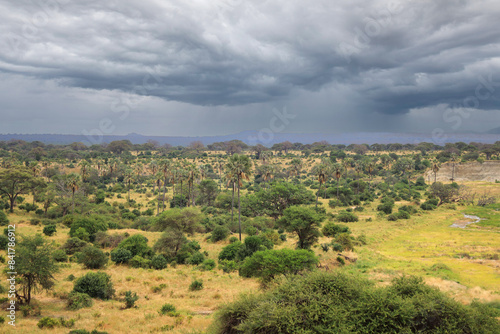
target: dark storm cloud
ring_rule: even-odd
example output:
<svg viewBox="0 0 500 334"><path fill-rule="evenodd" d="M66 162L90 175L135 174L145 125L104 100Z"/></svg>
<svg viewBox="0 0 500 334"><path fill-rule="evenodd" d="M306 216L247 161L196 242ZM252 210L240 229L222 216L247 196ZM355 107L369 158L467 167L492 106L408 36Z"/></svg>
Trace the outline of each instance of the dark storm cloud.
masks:
<svg viewBox="0 0 500 334"><path fill-rule="evenodd" d="M499 109L500 69L500 36L496 27L500 13L500 4L495 0L405 1L303 1L223 0L211 1L159 0L83 1L55 0L35 1L0 1L0 31L4 44L0 50L0 71L43 80L52 80L63 86L99 90L128 92L197 105L221 105L238 106L261 102L271 102L292 96L298 91L328 92L344 101L356 95L356 100L341 103L362 112L377 112L390 115L407 113L411 110L445 104L451 107L481 109ZM465 99L476 95L477 87L485 82L491 85L480 91L482 98L471 101ZM347 90L354 94L339 94Z"/></svg>

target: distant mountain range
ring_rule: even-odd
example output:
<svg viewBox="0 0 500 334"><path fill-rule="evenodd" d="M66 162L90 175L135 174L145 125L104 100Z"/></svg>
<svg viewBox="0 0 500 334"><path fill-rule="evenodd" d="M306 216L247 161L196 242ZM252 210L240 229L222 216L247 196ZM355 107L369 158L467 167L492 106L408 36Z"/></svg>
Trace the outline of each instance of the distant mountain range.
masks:
<svg viewBox="0 0 500 334"><path fill-rule="evenodd" d="M255 145L259 143L267 146L286 141L308 144L325 140L331 144L367 144L408 143L431 142L441 145L448 142L470 142L493 143L500 140L500 128L492 130L486 134L441 134L433 138L432 134L427 134L368 132L336 134L290 133L279 133L273 134L254 131L246 131L231 135L211 136L185 136L147 136L134 133L126 135L109 135L97 136L50 134L0 134L0 141L7 141L13 139L20 139L28 142L39 141L48 144L69 144L75 142L81 142L87 145L106 143L118 140L129 140L134 144L142 144L151 139L161 144L169 144L173 146L186 146L195 141L201 141L204 145L231 140L240 140L249 145Z"/></svg>

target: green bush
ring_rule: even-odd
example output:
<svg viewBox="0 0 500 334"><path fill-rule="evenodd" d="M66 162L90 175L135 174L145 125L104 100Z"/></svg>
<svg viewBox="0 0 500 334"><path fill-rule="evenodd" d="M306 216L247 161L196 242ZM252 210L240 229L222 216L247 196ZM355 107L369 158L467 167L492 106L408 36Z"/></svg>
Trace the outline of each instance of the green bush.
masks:
<svg viewBox="0 0 500 334"><path fill-rule="evenodd" d="M234 242L222 248L222 249L218 256L219 261L226 260L235 260L238 254L238 253L243 246L244 245L238 240Z"/></svg>
<svg viewBox="0 0 500 334"><path fill-rule="evenodd" d="M214 260L210 259L205 259L201 265L200 264L200 269L204 270L205 271L209 271L215 268L216 266L216 264Z"/></svg>
<svg viewBox="0 0 500 334"><path fill-rule="evenodd" d="M121 264L126 263L133 257L131 252L129 250L121 248L117 248L113 250L112 250L110 254L111 256L111 260L117 264Z"/></svg>
<svg viewBox="0 0 500 334"><path fill-rule="evenodd" d="M48 317L44 317L40 319L37 325L40 329L48 328L46 329L52 329L57 326L61 325L59 320L54 318Z"/></svg>
<svg viewBox="0 0 500 334"><path fill-rule="evenodd" d="M82 251L82 256L81 261L85 267L85 268L90 269L102 269L107 265L108 261L108 256L101 250L97 248L92 246L87 246Z"/></svg>
<svg viewBox="0 0 500 334"><path fill-rule="evenodd" d="M430 200L425 202L420 205L421 209L428 211L429 211L433 210L437 208L437 205L433 204L435 202L432 202Z"/></svg>
<svg viewBox="0 0 500 334"><path fill-rule="evenodd" d="M124 249L129 250L132 254L134 256L138 255L143 257L148 255L151 253L151 249L148 246L148 239L142 235L138 234L131 236L121 242L118 247Z"/></svg>
<svg viewBox="0 0 500 334"><path fill-rule="evenodd" d="M8 237L4 235L0 235L0 250L6 250L7 248L7 244L8 246L9 241Z"/></svg>
<svg viewBox="0 0 500 334"><path fill-rule="evenodd" d="M400 211L394 214L398 219L409 219L411 218L410 214L406 211Z"/></svg>
<svg viewBox="0 0 500 334"><path fill-rule="evenodd" d="M212 232L211 235L211 241L213 242L217 242L223 240L224 240L229 236L230 232L228 228L224 226L216 226Z"/></svg>
<svg viewBox="0 0 500 334"><path fill-rule="evenodd" d="M223 270L224 273L230 273L236 271L238 268L238 266L236 262L232 260L219 260L219 269Z"/></svg>
<svg viewBox="0 0 500 334"><path fill-rule="evenodd" d="M57 232L56 225L50 224L52 225L48 225L43 228L43 234L44 234L50 237L51 236L55 234Z"/></svg>
<svg viewBox="0 0 500 334"><path fill-rule="evenodd" d="M356 215L350 212L342 211L344 212L340 212L336 217L336 220L340 222L356 222L360 219Z"/></svg>
<svg viewBox="0 0 500 334"><path fill-rule="evenodd" d="M390 286L375 286L373 282L363 277L340 270L331 272L316 271L305 275L288 277L275 286L261 294L245 295L225 306L217 313L209 332L214 334L225 333L252 333L256 334L273 333L486 333L500 333L500 325L492 308L475 302L469 306L463 305L436 289L426 286L421 280L405 277L396 279Z"/></svg>
<svg viewBox="0 0 500 334"><path fill-rule="evenodd" d="M52 254L53 259L57 262L67 262L68 260L68 256L67 256L65 251L61 249L57 249L59 250L55 250Z"/></svg>
<svg viewBox="0 0 500 334"><path fill-rule="evenodd" d="M335 242L343 246L341 247L346 250L354 250L353 242L353 238L347 233L341 233L337 235L335 239Z"/></svg>
<svg viewBox="0 0 500 334"><path fill-rule="evenodd" d="M135 303L139 298L136 293L129 290L125 292L124 303L125 301L125 308L131 308L135 306Z"/></svg>
<svg viewBox="0 0 500 334"><path fill-rule="evenodd" d="M167 315L174 316L177 314L176 309L177 308L173 305L168 303L166 304L164 304L159 311L159 314L162 315Z"/></svg>
<svg viewBox="0 0 500 334"><path fill-rule="evenodd" d="M156 255L152 258L151 263L151 267L157 270L161 270L167 268L168 264L168 263L164 256L162 255Z"/></svg>
<svg viewBox="0 0 500 334"><path fill-rule="evenodd" d="M204 281L195 279L195 280L192 281L189 287L189 291L198 291L203 289L203 282Z"/></svg>
<svg viewBox="0 0 500 334"><path fill-rule="evenodd" d="M93 304L92 298L87 294L86 293L72 292L68 295L67 304L67 308L71 310L77 310L83 308L91 307Z"/></svg>
<svg viewBox="0 0 500 334"><path fill-rule="evenodd" d="M398 220L398 216L395 214L389 214L387 217L388 221L396 221Z"/></svg>
<svg viewBox="0 0 500 334"><path fill-rule="evenodd" d="M199 252L196 252L192 254L186 261L187 264L198 265L202 263L205 259L205 255Z"/></svg>
<svg viewBox="0 0 500 334"><path fill-rule="evenodd" d="M334 222L329 222L324 225L324 226L322 230L323 235L329 237L335 237L337 234L342 233L350 233L350 231L348 227L333 223Z"/></svg>
<svg viewBox="0 0 500 334"><path fill-rule="evenodd" d="M4 211L3 211L1 207L0 210L0 226L5 226L9 224L9 220L7 216Z"/></svg>
<svg viewBox="0 0 500 334"><path fill-rule="evenodd" d="M272 250L258 251L251 256L246 258L240 267L239 272L240 276L247 277L257 277L261 278L263 282L267 282L279 275L283 275L296 274L301 271L307 270L311 270L317 265L318 261L314 253L308 250L300 250L283 249L279 250Z"/></svg>
<svg viewBox="0 0 500 334"><path fill-rule="evenodd" d="M392 213L394 204L390 202L385 202L387 203L381 203L381 204L377 206L377 211L380 211L385 213L386 214L390 214Z"/></svg>
<svg viewBox="0 0 500 334"><path fill-rule="evenodd" d="M104 300L112 298L114 295L115 291L109 275L103 272L90 272L77 279L74 285L74 291L76 292L85 293L94 298L104 299Z"/></svg>
<svg viewBox="0 0 500 334"><path fill-rule="evenodd" d="M69 239L68 239L64 245L61 248L65 251L67 255L73 255L74 253L82 251L88 244L88 243L78 238L74 237Z"/></svg>
<svg viewBox="0 0 500 334"><path fill-rule="evenodd" d="M146 269L151 267L151 260L147 259L144 258L138 255L137 255L128 261L129 265L133 268L144 268Z"/></svg>

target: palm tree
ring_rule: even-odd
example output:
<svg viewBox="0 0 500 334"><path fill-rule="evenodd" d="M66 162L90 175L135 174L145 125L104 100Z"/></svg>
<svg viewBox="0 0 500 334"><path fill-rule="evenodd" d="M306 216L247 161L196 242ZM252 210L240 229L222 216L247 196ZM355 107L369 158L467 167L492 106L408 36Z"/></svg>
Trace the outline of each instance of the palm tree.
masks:
<svg viewBox="0 0 500 334"><path fill-rule="evenodd" d="M235 154L230 157L228 162L226 166L230 179L235 180L238 188L238 199L239 231L239 238L241 242L241 216L240 193L240 189L243 185L242 180L249 180L249 175L251 174L252 164L248 156L239 154Z"/></svg>
<svg viewBox="0 0 500 334"><path fill-rule="evenodd" d="M130 190L131 184L133 181L133 170L128 168L127 168L124 173L124 179L125 183L127 186L127 190L128 196L127 194L128 202L130 202Z"/></svg>
<svg viewBox="0 0 500 334"><path fill-rule="evenodd" d="M359 179L360 173L363 169L363 162L358 160L358 161L355 162L355 167L354 167L357 174L357 179L356 177L357 182L356 195L360 194L359 193L359 185L360 181Z"/></svg>
<svg viewBox="0 0 500 334"><path fill-rule="evenodd" d="M366 163L366 167L370 176L370 183L369 188L371 188L372 178L372 173L376 166L375 162L373 160L369 159Z"/></svg>
<svg viewBox="0 0 500 334"><path fill-rule="evenodd" d="M264 184L265 186L267 181L269 183L274 177L274 176L276 169L274 165L262 165L260 169L261 171L262 178L264 182ZM269 189L269 185L268 183L268 187Z"/></svg>
<svg viewBox="0 0 500 334"><path fill-rule="evenodd" d="M158 171L158 163L154 160L152 161L151 161L148 167L150 171L152 176L155 177ZM157 184L156 180L154 180L153 185L153 193L154 195L156 184Z"/></svg>
<svg viewBox="0 0 500 334"><path fill-rule="evenodd" d="M434 183L436 183L437 179L437 173L439 170L440 169L438 164L439 163L435 162L432 167L432 171L433 171L435 177L434 179Z"/></svg>
<svg viewBox="0 0 500 334"><path fill-rule="evenodd" d="M396 164L397 165L399 170L403 173L403 178L406 173L408 173L407 179L409 190L410 200L411 198L411 193L410 174L414 166L414 163L411 158L405 158L407 157L403 158L399 158Z"/></svg>
<svg viewBox="0 0 500 334"><path fill-rule="evenodd" d="M453 183L454 179L455 165L456 160L457 162L458 156L456 153L452 153L451 156L450 160L452 161L452 173L451 180Z"/></svg>
<svg viewBox="0 0 500 334"><path fill-rule="evenodd" d="M339 187L340 179L342 175L343 171L343 167L339 164L335 164L331 166L333 167L332 168L335 173L336 174L334 174L337 180L337 201L339 198Z"/></svg>
<svg viewBox="0 0 500 334"><path fill-rule="evenodd" d="M72 212L74 215L75 209L75 192L79 189L80 177L79 175L73 173L68 175L68 177L66 181L66 187L70 189L72 192Z"/></svg>
<svg viewBox="0 0 500 334"><path fill-rule="evenodd" d="M90 163L85 160L82 160L79 164L80 168L80 172L82 179L83 182L85 182L87 177L89 173Z"/></svg>
<svg viewBox="0 0 500 334"><path fill-rule="evenodd" d="M312 170L313 175L315 175L318 179L319 184L320 184L316 199L316 209L318 204L319 194L321 190L322 185L326 182L328 176L329 170L329 165L323 162L322 163L315 165Z"/></svg>
<svg viewBox="0 0 500 334"><path fill-rule="evenodd" d="M297 158L294 158L291 162L291 174L296 176L300 175L303 165L302 160Z"/></svg>
<svg viewBox="0 0 500 334"><path fill-rule="evenodd" d="M170 177L171 172L170 170L171 166L170 161L166 160L164 160L160 162L159 169L163 176L163 188L162 207L162 211L166 210L165 209L165 203L166 191L169 175Z"/></svg>

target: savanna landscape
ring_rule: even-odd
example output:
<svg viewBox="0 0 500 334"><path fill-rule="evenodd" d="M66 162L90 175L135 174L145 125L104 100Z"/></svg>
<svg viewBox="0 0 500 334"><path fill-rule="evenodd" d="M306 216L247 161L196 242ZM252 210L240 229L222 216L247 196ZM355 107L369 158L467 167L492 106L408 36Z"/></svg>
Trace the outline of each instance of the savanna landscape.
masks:
<svg viewBox="0 0 500 334"><path fill-rule="evenodd" d="M7 279L9 270L16 270L15 296L10 298L8 280L1 280L0 332L5 333L310 333L499 333L500 327L500 142L488 144L456 142L441 146L430 143L411 144L333 145L323 141L310 144L284 142L268 147L262 145L250 146L238 140L208 144L193 142L188 147L118 141L88 147L80 143L57 145L13 140L0 142L0 258ZM9 326L9 305L15 300L15 327ZM487 167L484 178L476 173Z"/></svg>

